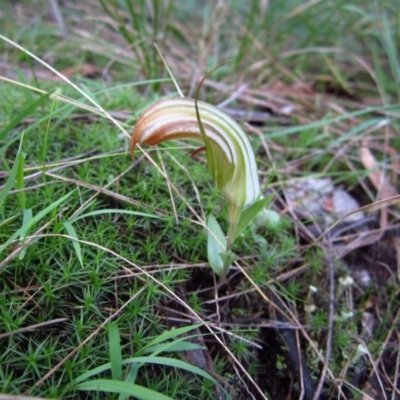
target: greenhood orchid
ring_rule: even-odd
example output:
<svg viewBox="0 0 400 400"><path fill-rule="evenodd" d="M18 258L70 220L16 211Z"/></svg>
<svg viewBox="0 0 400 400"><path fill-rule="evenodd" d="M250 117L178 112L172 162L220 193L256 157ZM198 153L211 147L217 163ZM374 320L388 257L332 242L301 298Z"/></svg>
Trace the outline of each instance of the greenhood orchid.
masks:
<svg viewBox="0 0 400 400"><path fill-rule="evenodd" d="M230 204L228 237L225 239L215 219L208 219L208 225L209 233L208 238L209 260L213 269L223 281L229 268L235 257L231 250L234 240L240 229L249 222L248 217L240 219L251 214L247 210L260 207L255 200L259 197L260 191L259 181L255 157L248 138L239 125L228 115L216 107L205 102L189 98L180 97L161 100L148 107L139 118L132 133L130 149L132 156L137 143L155 145L165 141L177 139L188 139L201 142L206 150L208 166L217 187ZM243 208L247 207L246 212L242 214Z"/></svg>
<svg viewBox="0 0 400 400"><path fill-rule="evenodd" d="M190 98L179 98L162 99L151 106L139 117L132 134L131 145L130 149L132 154L137 143L142 143L153 145L166 141L176 139L192 139L203 143L206 148L208 165L215 183L220 191L230 203L238 207L249 205L259 196L260 190L257 170L254 153L247 137L239 125L228 115L216 107L201 101L197 101L199 119L196 111L195 100Z"/></svg>

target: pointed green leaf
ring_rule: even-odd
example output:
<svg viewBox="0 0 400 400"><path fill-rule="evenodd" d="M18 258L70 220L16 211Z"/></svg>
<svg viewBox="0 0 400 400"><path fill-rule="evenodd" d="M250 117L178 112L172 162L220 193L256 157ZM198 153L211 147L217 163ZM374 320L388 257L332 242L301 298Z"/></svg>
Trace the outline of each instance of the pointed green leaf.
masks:
<svg viewBox="0 0 400 400"><path fill-rule="evenodd" d="M99 391L115 393L127 393L132 396L141 400L174 400L170 397L160 393L136 384L131 383L123 381L116 381L108 379L97 379L86 382L79 384L74 388L78 390L93 391Z"/></svg>
<svg viewBox="0 0 400 400"><path fill-rule="evenodd" d="M26 236L30 229L32 227L43 218L59 205L69 198L74 191L73 191L54 202L44 209L37 214L31 219L29 223L25 224L20 228L12 235L8 239L0 248L0 253L12 243L16 238L21 237L26 237Z"/></svg>
<svg viewBox="0 0 400 400"><path fill-rule="evenodd" d="M174 367L178 368L194 373L212 381L212 382L216 383L215 379L211 375L199 368L183 361L168 357L148 356L143 356L141 357L133 357L123 360L122 363L123 365L130 364L134 365L147 364L154 364ZM78 377L73 381L73 385L78 385L85 381L89 378L93 376L101 373L111 368L111 363L107 363L86 372ZM125 391L122 393L126 393Z"/></svg>
<svg viewBox="0 0 400 400"><path fill-rule="evenodd" d="M123 377L122 368L122 356L119 330L117 324L112 323L110 327L109 334L109 352L111 365L112 379L122 381Z"/></svg>
<svg viewBox="0 0 400 400"><path fill-rule="evenodd" d="M236 233L236 237L242 232L257 215L271 200L272 196L266 197L268 198L258 200L243 211L241 215L237 226Z"/></svg>
<svg viewBox="0 0 400 400"><path fill-rule="evenodd" d="M163 217L158 216L158 215L145 213L131 210L115 209L106 209L102 210L98 210L87 213L76 217L69 221L72 223L84 218L105 214L113 214L111 213L120 214L125 214L137 216L141 216L151 218L163 219Z"/></svg>
<svg viewBox="0 0 400 400"><path fill-rule="evenodd" d="M208 235L207 250L208 256L208 260L213 271L220 277L222 273L224 268L224 263L220 256L220 253L224 253L227 245L227 241L225 236L220 226L214 216L210 214L207 219L207 226L209 230Z"/></svg>
<svg viewBox="0 0 400 400"><path fill-rule="evenodd" d="M215 379L208 373L197 367L188 363L174 358L166 357L157 357L147 356L149 357L143 356L145 357L137 357L125 359L123 362L125 364L133 362L136 363L140 363L147 364L147 363L160 365L169 366L185 370L190 372L201 376L216 383Z"/></svg>
<svg viewBox="0 0 400 400"><path fill-rule="evenodd" d="M79 241L75 240L72 240L72 244L78 259L82 267L83 267L83 261L82 257L81 248ZM67 232L69 236L73 238L78 239L77 233L76 232L74 228L70 222L67 221L63 223L63 225Z"/></svg>
<svg viewBox="0 0 400 400"><path fill-rule="evenodd" d="M176 341L169 343L168 342L168 347L165 347L165 343L152 346L148 348L145 349L147 350L143 353L145 354L151 353L154 355L158 354L161 352L177 352L197 350L204 350L204 347L197 343L194 343L184 340L180 341Z"/></svg>
<svg viewBox="0 0 400 400"><path fill-rule="evenodd" d="M24 180L24 174L25 158L26 154L22 152L21 151L18 155L20 158L20 162L18 163L16 181L16 185L15 185L17 189L24 189L25 185ZM21 209L25 210L26 206L26 196L25 191L21 191L16 194L20 205Z"/></svg>
<svg viewBox="0 0 400 400"><path fill-rule="evenodd" d="M29 224L33 217L32 209L24 209L23 214L23 221L22 225L25 226L23 225ZM20 251L19 256L19 260L22 260L27 252L28 246L26 246ZM20 239L23 244L25 235L21 235Z"/></svg>
<svg viewBox="0 0 400 400"><path fill-rule="evenodd" d="M186 333L199 327L203 325L204 324L197 324L189 326L180 328L172 329L159 335L150 341L142 350L143 352L148 350L147 349L150 347L156 344L161 343L178 336Z"/></svg>
<svg viewBox="0 0 400 400"><path fill-rule="evenodd" d="M19 170L19 165L24 162L24 154L21 150L23 141L23 136L22 136L17 154L15 161L7 180L0 193L0 207L1 207L15 183L16 178Z"/></svg>

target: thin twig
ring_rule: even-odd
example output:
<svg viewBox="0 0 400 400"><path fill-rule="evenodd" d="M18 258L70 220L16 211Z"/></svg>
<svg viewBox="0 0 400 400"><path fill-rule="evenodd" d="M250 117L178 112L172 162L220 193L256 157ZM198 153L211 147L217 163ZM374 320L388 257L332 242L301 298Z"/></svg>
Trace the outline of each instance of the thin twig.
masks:
<svg viewBox="0 0 400 400"><path fill-rule="evenodd" d="M35 329L54 324L67 321L69 319L67 318L57 318L59 319L55 319L36 324L32 325L9 332L2 334L0 334L0 339L3 339L17 334L26 332L31 331Z"/></svg>

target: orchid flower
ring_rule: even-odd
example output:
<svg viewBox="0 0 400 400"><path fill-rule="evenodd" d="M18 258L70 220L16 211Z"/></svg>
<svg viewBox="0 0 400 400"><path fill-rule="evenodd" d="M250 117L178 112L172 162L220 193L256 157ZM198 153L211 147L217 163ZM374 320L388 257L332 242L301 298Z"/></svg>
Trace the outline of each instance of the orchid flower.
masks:
<svg viewBox="0 0 400 400"><path fill-rule="evenodd" d="M250 204L259 196L260 190L257 170L254 153L247 137L239 125L228 115L216 107L201 101L197 101L199 119L196 111L195 100L190 98L172 98L161 100L150 106L139 118L132 134L130 151L133 152L137 143L155 145L165 141L176 139L190 139L204 143L206 148L208 165L214 181L219 190L229 202L237 207L242 207Z"/></svg>
<svg viewBox="0 0 400 400"><path fill-rule="evenodd" d="M206 150L208 166L217 187L230 204L229 222L230 222L227 239L221 236L222 232L219 227L212 229L217 224L216 220L209 219L208 229L215 232L208 236L209 260L214 271L223 279L235 257L231 251L232 246L237 233L244 225L240 220L243 208L255 202L260 193L260 189L257 168L254 153L247 137L237 122L217 107L195 99L179 97L159 100L144 111L137 121L132 134L130 150L133 155L136 144L156 145L165 141L177 139L188 139L201 142ZM216 230L220 232L216 241L215 236ZM257 203L252 205L258 209Z"/></svg>

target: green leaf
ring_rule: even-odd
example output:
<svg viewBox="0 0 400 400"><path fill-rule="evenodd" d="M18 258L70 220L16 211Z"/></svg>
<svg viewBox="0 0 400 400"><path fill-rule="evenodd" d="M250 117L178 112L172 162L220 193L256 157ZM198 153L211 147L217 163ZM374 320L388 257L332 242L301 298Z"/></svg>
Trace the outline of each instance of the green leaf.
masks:
<svg viewBox="0 0 400 400"><path fill-rule="evenodd" d="M22 153L21 149L23 141L23 136L22 136L17 154L15 161L7 180L0 193L0 207L1 207L15 183L16 178L19 170L19 166L24 160L24 153Z"/></svg>
<svg viewBox="0 0 400 400"><path fill-rule="evenodd" d="M25 226L23 225L29 224L33 217L32 209L24 209L23 212L23 221L22 225ZM21 251L19 254L19 260L22 260L24 257L28 248L26 245ZM21 235L20 239L22 244L24 241L24 236Z"/></svg>
<svg viewBox="0 0 400 400"><path fill-rule="evenodd" d="M25 224L20 228L11 236L8 239L0 248L0 253L12 243L16 238L21 237L25 238L32 226L33 226L42 219L54 209L59 205L69 198L74 191L72 191L58 200L54 202L47 207L32 218L29 222Z"/></svg>
<svg viewBox="0 0 400 400"><path fill-rule="evenodd" d="M79 241L75 240L72 240L72 244L73 246L78 259L83 269L83 261L82 257L81 248ZM67 221L63 223L63 225L67 232L69 236L70 236L75 239L79 239L78 238L77 234L74 228L70 222Z"/></svg>
<svg viewBox="0 0 400 400"><path fill-rule="evenodd" d="M208 260L213 271L219 276L223 273L224 263L220 256L220 253L224 253L226 251L227 241L225 236L220 226L214 216L210 214L207 219L208 235L207 250L208 256Z"/></svg>
<svg viewBox="0 0 400 400"><path fill-rule="evenodd" d="M199 375L215 383L217 382L210 374L195 366L186 362L174 358L166 357L159 357L146 356L142 357L137 357L125 359L123 362L124 364L131 363L140 363L147 364L145 363L155 364L173 367L185 370L192 373Z"/></svg>
<svg viewBox="0 0 400 400"><path fill-rule="evenodd" d="M161 334L149 342L146 348L151 345L165 341L171 339L180 335L196 329L203 325L204 324L200 323L198 324L192 325L180 328L172 329Z"/></svg>
<svg viewBox="0 0 400 400"><path fill-rule="evenodd" d="M73 223L81 219L88 217L104 214L125 214L139 216L147 217L152 218L162 219L164 218L156 215L136 211L119 209L105 209L103 210L98 210L81 215L78 216L69 221Z"/></svg>
<svg viewBox="0 0 400 400"><path fill-rule="evenodd" d="M180 335L186 333L199 327L204 324L196 324L189 326L175 329L165 332L158 336L148 343L145 347L140 350L137 354L144 354L150 348L158 344L161 346L167 345L167 347L172 346L175 342L161 343ZM92 376L99 374L111 368L111 363L107 363L88 371L76 378L72 383L77 384L86 380ZM123 365L125 362L123 360ZM162 351L166 351L165 349Z"/></svg>
<svg viewBox="0 0 400 400"><path fill-rule="evenodd" d="M111 363L109 362L104 364L103 364L92 369L80 375L72 381L72 385L77 385L85 381L86 381L93 376L100 374L110 369L111 369Z"/></svg>
<svg viewBox="0 0 400 400"><path fill-rule="evenodd" d="M174 400L170 397L160 393L144 387L139 385L134 384L129 382L121 381L116 381L108 379L98 379L85 382L80 384L75 387L77 390L96 391L100 391L116 393L127 393L132 396L141 400Z"/></svg>
<svg viewBox="0 0 400 400"><path fill-rule="evenodd" d="M148 343L145 347L141 349L141 353L147 352L147 349L152 346L166 341L167 340L174 338L182 334L184 334L199 327L203 325L204 324L197 324L189 326L170 330L159 335Z"/></svg>
<svg viewBox="0 0 400 400"><path fill-rule="evenodd" d="M242 232L257 215L271 200L273 196L268 196L267 198L263 199L261 199L255 202L243 211L240 217L236 230L236 237Z"/></svg>
<svg viewBox="0 0 400 400"><path fill-rule="evenodd" d="M138 366L141 364L149 364L147 363L169 366L182 369L199 375L216 383L215 379L211 375L199 368L183 361L168 357L146 356L141 357L134 357L123 360L122 363L123 365L130 364ZM73 381L73 385L78 385L85 381L89 378L93 376L101 373L111 368L111 363L107 363L86 372L78 377ZM124 391L120 391L123 393L128 393Z"/></svg>
<svg viewBox="0 0 400 400"><path fill-rule="evenodd" d="M16 181L16 188L19 189L24 189L25 186L24 181L24 174L25 158L26 154L22 152L21 151L18 155L20 158L20 162L18 163ZM16 194L21 208L23 210L25 210L26 206L26 196L25 191L21 191Z"/></svg>
<svg viewBox="0 0 400 400"><path fill-rule="evenodd" d="M126 381L129 382L134 383L137 377L138 372L139 368L139 365L137 364L131 364L128 374L126 378Z"/></svg>
<svg viewBox="0 0 400 400"><path fill-rule="evenodd" d="M175 341L170 343L169 342L167 347L165 347L165 343L152 346L148 348L147 347L145 353L143 354L153 353L153 355L157 354L161 352L179 352L197 350L204 350L204 347L197 343L193 343L182 339L182 341Z"/></svg>
<svg viewBox="0 0 400 400"><path fill-rule="evenodd" d="M117 324L112 323L110 327L109 334L109 349L110 359L111 365L112 379L122 381L123 377L122 368L122 356L120 340L120 336Z"/></svg>
<svg viewBox="0 0 400 400"><path fill-rule="evenodd" d="M179 348L179 343L185 339L183 338L174 341L168 342L164 342L157 345L151 346L150 348L154 349L150 355L151 356L155 356L163 352L168 352L175 351L170 349L173 348ZM143 353L149 353L148 349Z"/></svg>

